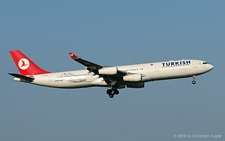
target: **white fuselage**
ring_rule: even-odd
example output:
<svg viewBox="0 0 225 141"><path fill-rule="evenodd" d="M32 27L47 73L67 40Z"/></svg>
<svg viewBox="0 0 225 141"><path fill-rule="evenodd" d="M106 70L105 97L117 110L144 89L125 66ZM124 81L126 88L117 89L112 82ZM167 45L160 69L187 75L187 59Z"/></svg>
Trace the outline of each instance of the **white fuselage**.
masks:
<svg viewBox="0 0 225 141"><path fill-rule="evenodd" d="M137 74L141 74L141 81L137 82L127 81L121 81L117 83L122 86L120 88L124 87L129 84L133 84L142 82L146 82L150 81L170 79L190 77L199 75L207 72L214 68L213 67L213 66L209 64L204 61L198 60L179 60L175 61L167 61L163 62L151 63L133 65L121 66L117 66L118 70L132 74L132 73ZM34 81L30 83L34 84L44 86L60 88L77 88L88 87L99 86L108 87L108 85L105 81L101 76L87 70L79 70L77 71L72 71L52 73L37 75L33 75L34 79ZM19 78L15 78L16 81L19 81Z"/></svg>

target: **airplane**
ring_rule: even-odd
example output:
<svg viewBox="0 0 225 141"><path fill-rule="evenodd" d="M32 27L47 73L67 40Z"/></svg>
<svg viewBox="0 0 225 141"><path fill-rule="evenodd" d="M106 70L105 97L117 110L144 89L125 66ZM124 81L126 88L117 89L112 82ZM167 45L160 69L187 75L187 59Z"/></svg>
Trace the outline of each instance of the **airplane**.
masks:
<svg viewBox="0 0 225 141"><path fill-rule="evenodd" d="M174 79L192 77L192 84L196 84L196 76L203 74L211 70L215 67L205 61L199 60L173 60L161 62L140 64L121 66L110 66L100 65L86 60L79 57L71 52L69 54L72 59L77 62L83 65L87 69L83 70L70 71L53 73L42 69L26 56L19 50L11 50L10 54L16 65L20 73L21 74L13 73L7 73L10 75L14 76L14 80L19 82L23 82L37 85L58 88L76 88L99 87L108 87L106 93L112 98L120 93L118 89L126 88L144 88L145 82L160 80Z"/></svg>

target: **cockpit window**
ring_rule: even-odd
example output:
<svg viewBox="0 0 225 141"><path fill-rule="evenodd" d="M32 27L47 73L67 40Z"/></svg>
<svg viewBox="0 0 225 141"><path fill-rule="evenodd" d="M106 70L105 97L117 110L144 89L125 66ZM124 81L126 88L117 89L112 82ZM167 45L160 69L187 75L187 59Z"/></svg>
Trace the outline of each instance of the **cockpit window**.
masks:
<svg viewBox="0 0 225 141"><path fill-rule="evenodd" d="M207 62L203 62L203 64L209 64Z"/></svg>

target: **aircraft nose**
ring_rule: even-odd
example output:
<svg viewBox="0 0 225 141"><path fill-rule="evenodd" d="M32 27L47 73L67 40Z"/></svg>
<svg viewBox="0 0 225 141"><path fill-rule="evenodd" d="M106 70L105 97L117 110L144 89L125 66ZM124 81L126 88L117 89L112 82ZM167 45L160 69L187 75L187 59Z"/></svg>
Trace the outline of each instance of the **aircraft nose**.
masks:
<svg viewBox="0 0 225 141"><path fill-rule="evenodd" d="M213 65L209 64L209 70L211 70L215 67Z"/></svg>

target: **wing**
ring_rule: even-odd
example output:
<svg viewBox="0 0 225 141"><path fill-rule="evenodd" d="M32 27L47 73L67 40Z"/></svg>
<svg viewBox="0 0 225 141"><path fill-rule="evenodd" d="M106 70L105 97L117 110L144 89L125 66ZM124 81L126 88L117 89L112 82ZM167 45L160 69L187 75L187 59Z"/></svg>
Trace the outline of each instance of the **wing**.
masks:
<svg viewBox="0 0 225 141"><path fill-rule="evenodd" d="M98 72L100 69L109 68L110 68L109 66L105 66L101 65L85 60L81 58L80 58L76 55L71 52L69 54L72 59L85 66L85 68L86 66L88 70L96 73L99 74ZM117 70L117 73L113 75L110 76L113 77L118 77L123 76L127 74L128 73L123 71ZM104 77L104 74L102 74L100 75ZM107 76L109 76L108 74Z"/></svg>
<svg viewBox="0 0 225 141"><path fill-rule="evenodd" d="M85 66L86 68L87 66L87 69L91 71L95 71L100 69L104 67L104 66L93 63L88 61L81 58L80 58L71 52L69 54L72 59Z"/></svg>

